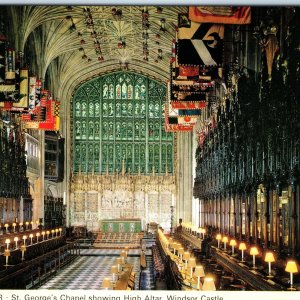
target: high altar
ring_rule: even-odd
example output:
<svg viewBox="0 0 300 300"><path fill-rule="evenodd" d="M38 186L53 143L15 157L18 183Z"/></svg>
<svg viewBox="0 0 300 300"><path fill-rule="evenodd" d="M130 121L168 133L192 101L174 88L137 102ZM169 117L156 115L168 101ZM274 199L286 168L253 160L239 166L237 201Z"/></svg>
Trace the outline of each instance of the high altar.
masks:
<svg viewBox="0 0 300 300"><path fill-rule="evenodd" d="M120 233L124 232L125 233L139 233L141 230L141 221L140 219L132 218L126 219L122 218L124 219L103 219L101 222L101 231L104 232L115 232Z"/></svg>
<svg viewBox="0 0 300 300"><path fill-rule="evenodd" d="M73 176L69 206L70 210L69 221L71 226L87 226L88 230L96 231L101 229L101 221L105 219L133 218L137 218L141 220L141 229L145 231L147 223L153 222L157 223L166 230L169 230L171 226L171 216L174 206L175 182L175 178L167 172L163 175L156 175L154 172L150 175L133 175L126 173L123 168L121 173L111 174L107 173L103 175L87 174L78 173Z"/></svg>

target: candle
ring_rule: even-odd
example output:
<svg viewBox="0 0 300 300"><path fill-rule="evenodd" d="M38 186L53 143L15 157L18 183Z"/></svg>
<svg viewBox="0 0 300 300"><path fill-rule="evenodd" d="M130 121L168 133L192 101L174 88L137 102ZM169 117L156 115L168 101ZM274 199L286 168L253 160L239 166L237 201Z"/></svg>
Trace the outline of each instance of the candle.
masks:
<svg viewBox="0 0 300 300"><path fill-rule="evenodd" d="M18 247L18 242L19 238L17 237L14 238L14 239L16 247L17 250Z"/></svg>
<svg viewBox="0 0 300 300"><path fill-rule="evenodd" d="M222 241L224 244L224 249L226 252L226 245L228 241L228 237L224 236L222 240Z"/></svg>
<svg viewBox="0 0 300 300"><path fill-rule="evenodd" d="M31 240L31 246L33 242L33 235L32 232L29 236Z"/></svg>
<svg viewBox="0 0 300 300"><path fill-rule="evenodd" d="M7 246L7 251L9 249L10 239L6 239L5 242Z"/></svg>
<svg viewBox="0 0 300 300"><path fill-rule="evenodd" d="M6 249L5 248L4 255L6 258L6 265L5 265L7 268L8 264L8 258L10 255L10 250Z"/></svg>
<svg viewBox="0 0 300 300"><path fill-rule="evenodd" d="M26 250L26 246L24 245L21 246L22 258L22 262L24 259L24 253Z"/></svg>
<svg viewBox="0 0 300 300"><path fill-rule="evenodd" d="M119 273L121 270L122 258L120 257L119 256L116 260L118 271Z"/></svg>

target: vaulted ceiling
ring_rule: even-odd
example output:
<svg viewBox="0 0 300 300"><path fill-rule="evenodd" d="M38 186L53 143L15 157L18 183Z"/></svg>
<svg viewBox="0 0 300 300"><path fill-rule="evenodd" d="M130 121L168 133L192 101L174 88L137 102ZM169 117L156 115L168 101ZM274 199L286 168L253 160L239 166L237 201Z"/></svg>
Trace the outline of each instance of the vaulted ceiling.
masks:
<svg viewBox="0 0 300 300"><path fill-rule="evenodd" d="M175 37L175 31L177 24L178 13L187 12L187 7L122 6L118 7L112 6L12 6L7 8L10 15L11 29L15 35L15 45L16 49L25 53L26 62L31 70L40 77L46 80L48 87L52 89L58 98L69 98L79 84L93 77L121 69L142 73L164 82L169 79L170 69L169 63L172 53L172 41Z"/></svg>

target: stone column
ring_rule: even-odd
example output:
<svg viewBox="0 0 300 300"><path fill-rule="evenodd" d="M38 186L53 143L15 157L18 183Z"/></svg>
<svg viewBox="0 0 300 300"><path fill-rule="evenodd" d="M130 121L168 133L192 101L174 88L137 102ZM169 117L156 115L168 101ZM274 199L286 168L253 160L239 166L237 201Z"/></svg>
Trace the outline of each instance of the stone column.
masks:
<svg viewBox="0 0 300 300"><path fill-rule="evenodd" d="M31 195L33 199L32 215L32 219L34 222L42 218L44 223L44 206L45 184L44 175L45 153L44 148L45 150L44 132L40 131L38 137L39 141L38 148L38 156L39 158L38 163L38 167L39 173L35 174L27 171L27 175L31 186L30 191ZM24 217L23 212L24 206L21 208L20 206L20 221L23 222Z"/></svg>
<svg viewBox="0 0 300 300"><path fill-rule="evenodd" d="M100 228L101 212L101 205L102 195L102 191L101 191L99 192L98 193L98 209L97 213L98 217L97 227L100 232Z"/></svg>
<svg viewBox="0 0 300 300"><path fill-rule="evenodd" d="M87 206L88 200L89 196L88 198L88 192L85 192L84 195L84 201L83 199L84 203L84 221L87 227L88 217L87 219L88 215L88 209L87 211L88 205Z"/></svg>
<svg viewBox="0 0 300 300"><path fill-rule="evenodd" d="M193 150L193 132L177 132L177 167L176 172L177 188L176 219L176 223L181 217L183 220L183 222L192 222L192 210L193 188L193 158L194 154L192 150Z"/></svg>
<svg viewBox="0 0 300 300"><path fill-rule="evenodd" d="M145 213L146 227L149 222L149 218L148 203L148 192L145 192Z"/></svg>
<svg viewBox="0 0 300 300"><path fill-rule="evenodd" d="M20 210L19 214L19 218L18 222L24 222L24 200L22 196L20 198L20 206L19 210ZM4 223L4 220L3 221Z"/></svg>
<svg viewBox="0 0 300 300"><path fill-rule="evenodd" d="M45 146L45 134L44 132L40 132L40 182L40 188L39 209L39 218L43 218L44 221L44 203L45 189L44 191L45 183L44 176L45 172L44 168L45 164L45 150L44 152Z"/></svg>
<svg viewBox="0 0 300 300"><path fill-rule="evenodd" d="M66 225L67 227L71 226L74 221L75 210L74 201L74 192L70 192L72 193L69 193L69 197L67 197L66 208Z"/></svg>

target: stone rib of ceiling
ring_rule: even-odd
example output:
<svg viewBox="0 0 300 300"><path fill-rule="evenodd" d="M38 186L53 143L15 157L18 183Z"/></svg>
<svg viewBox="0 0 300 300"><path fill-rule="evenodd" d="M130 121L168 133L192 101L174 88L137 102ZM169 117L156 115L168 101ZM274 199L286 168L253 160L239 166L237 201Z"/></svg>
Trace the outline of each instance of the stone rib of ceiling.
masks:
<svg viewBox="0 0 300 300"><path fill-rule="evenodd" d="M52 62L57 58L59 64L57 77L59 77L59 89L64 88L64 97L66 90L71 90L79 83L97 75L126 68L131 71L141 72L158 80L166 81L169 77L172 40L175 36L175 28L177 24L178 13L187 12L187 7L164 7L160 10L152 6L147 7L139 6L75 6L71 7L59 6L29 6L17 8L21 11L17 19L23 24L21 29L23 37L21 44L25 44L31 33L38 27L43 30L40 39L41 58L43 62L43 69L39 72L43 78ZM143 10L147 11L148 26L142 26ZM124 43L120 48L120 43Z"/></svg>
<svg viewBox="0 0 300 300"><path fill-rule="evenodd" d="M175 29L177 25L178 13L188 12L186 6L169 6L160 8L152 6L47 6L8 6L7 9L12 18L13 31L15 32L15 47L20 51L30 52L28 64L33 66L32 71L43 79L47 79L46 87L51 87L55 97L68 100L78 85L93 77L122 69L144 74L154 79L165 82L169 79L170 67L170 59L172 55L172 41L175 36ZM146 18L147 26L143 25L143 18L145 22L145 11L147 11ZM120 42L124 44L120 48Z"/></svg>
<svg viewBox="0 0 300 300"><path fill-rule="evenodd" d="M68 102L77 86L91 78L122 69L143 74L159 81L166 82L170 75L170 59L172 55L172 41L175 37L175 30L177 25L178 13L187 12L187 6L169 6L160 8L152 6L47 6L11 6L7 8L13 19L12 23L16 33L16 46L19 51L31 51L37 54L30 56L32 61L27 63L35 65L34 72L43 79L47 79L46 87L50 87L55 97L62 101L62 112L66 109L65 102ZM146 18L147 26L143 25L144 11L147 11ZM33 58L39 60L34 62ZM120 43L124 44L120 47Z"/></svg>

